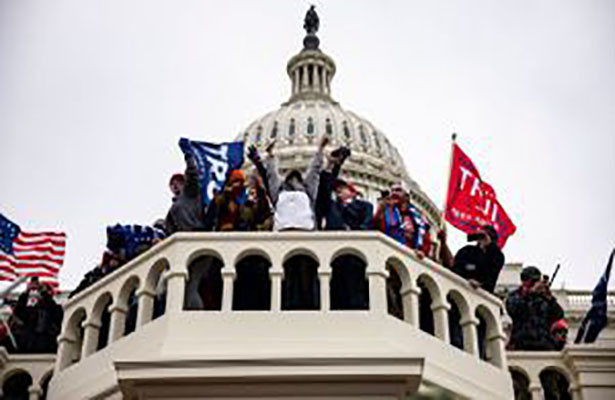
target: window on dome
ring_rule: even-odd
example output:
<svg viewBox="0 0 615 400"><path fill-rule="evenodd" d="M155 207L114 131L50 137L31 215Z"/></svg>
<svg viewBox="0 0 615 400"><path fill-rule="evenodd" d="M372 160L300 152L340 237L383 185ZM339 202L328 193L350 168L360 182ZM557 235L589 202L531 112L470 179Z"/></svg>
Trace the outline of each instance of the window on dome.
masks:
<svg viewBox="0 0 615 400"><path fill-rule="evenodd" d="M326 134L330 136L334 133L333 132L331 121L328 117L326 120L326 127L325 125L326 130Z"/></svg>
<svg viewBox="0 0 615 400"><path fill-rule="evenodd" d="M262 140L262 126L259 125L257 128L255 140L257 144L260 144Z"/></svg>
<svg viewBox="0 0 615 400"><path fill-rule="evenodd" d="M308 136L313 136L314 134L315 129L314 126L313 119L312 117L308 117L307 122L307 128L306 132Z"/></svg>
<svg viewBox="0 0 615 400"><path fill-rule="evenodd" d="M365 134L363 125L359 125L358 129L359 131L359 135L362 142L362 143L366 144L367 142L367 138Z"/></svg>
<svg viewBox="0 0 615 400"><path fill-rule="evenodd" d="M374 144L377 150L380 151L381 149L381 145L376 131L373 131L373 138Z"/></svg>
<svg viewBox="0 0 615 400"><path fill-rule="evenodd" d="M291 118L289 127L288 136L293 137L295 134L295 122L294 118Z"/></svg>
<svg viewBox="0 0 615 400"><path fill-rule="evenodd" d="M243 135L243 139L244 143L247 143L249 137L249 133L247 132L246 131Z"/></svg>
<svg viewBox="0 0 615 400"><path fill-rule="evenodd" d="M275 120L270 134L270 139L274 139L277 137L278 129L278 122L276 121Z"/></svg>
<svg viewBox="0 0 615 400"><path fill-rule="evenodd" d="M343 130L344 136L347 142L348 141L349 141L351 137L351 134L346 122L345 120L343 123Z"/></svg>

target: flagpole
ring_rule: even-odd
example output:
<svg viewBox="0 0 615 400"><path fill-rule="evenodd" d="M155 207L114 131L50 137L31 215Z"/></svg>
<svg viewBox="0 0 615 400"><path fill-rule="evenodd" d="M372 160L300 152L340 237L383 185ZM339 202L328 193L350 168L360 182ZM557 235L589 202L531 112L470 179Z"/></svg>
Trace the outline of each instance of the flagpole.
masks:
<svg viewBox="0 0 615 400"><path fill-rule="evenodd" d="M451 174L451 171L453 163L453 146L455 145L457 137L457 133L453 132L451 136L451 148L449 160L449 164L448 173L449 171L447 182L447 188L446 193L443 204L441 215L441 223L440 228L443 229L445 228L445 221L444 217L448 199Z"/></svg>
<svg viewBox="0 0 615 400"><path fill-rule="evenodd" d="M445 194L444 202L440 216L441 217L439 229L443 232L445 229L445 219L444 217L448 199L450 182L451 176L451 171L453 163L453 152L454 146L456 142L457 137L457 133L453 132L451 136L451 148L450 152L449 163L446 195ZM440 249L442 247L443 243L439 241L438 246L434 255L439 259ZM441 262L443 260L438 260Z"/></svg>

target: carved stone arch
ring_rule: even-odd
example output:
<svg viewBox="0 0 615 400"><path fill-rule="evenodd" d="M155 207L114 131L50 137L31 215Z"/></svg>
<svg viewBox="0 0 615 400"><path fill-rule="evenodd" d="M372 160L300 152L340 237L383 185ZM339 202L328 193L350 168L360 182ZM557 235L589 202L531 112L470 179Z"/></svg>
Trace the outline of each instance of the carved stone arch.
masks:
<svg viewBox="0 0 615 400"><path fill-rule="evenodd" d="M2 389L3 398L11 399L12 398L28 398L28 390L33 382L33 378L29 372L19 367L8 372L3 376L1 389Z"/></svg>
<svg viewBox="0 0 615 400"><path fill-rule="evenodd" d="M470 311L470 307L464 295L455 289L451 289L445 298L449 305L448 315L449 333L450 343L454 346L462 350L471 351L469 342L468 344L464 343L471 338L475 337L475 332L468 332L468 329L474 329L467 324L474 322L473 321L474 319ZM465 336L469 334L467 338Z"/></svg>
<svg viewBox="0 0 615 400"><path fill-rule="evenodd" d="M499 345L500 340L503 336L496 316L485 306L481 304L476 307L475 315L479 321L477 332L478 334L478 348L480 358L493 364L501 367L505 357L503 346Z"/></svg>
<svg viewBox="0 0 615 400"><path fill-rule="evenodd" d="M189 254L185 268L188 269L191 264L198 258L209 257L215 258L219 260L224 264L225 259L222 254L218 251L212 248L200 248Z"/></svg>
<svg viewBox="0 0 615 400"><path fill-rule="evenodd" d="M143 289L150 291L155 291L158 284L158 282L161 278L165 270L169 270L170 266L169 261L165 258L161 258L154 262L150 268L147 274L146 279L144 283Z"/></svg>
<svg viewBox="0 0 615 400"><path fill-rule="evenodd" d="M316 310L320 308L320 280L318 274L318 270L321 265L321 261L316 253L304 247L296 247L284 254L283 261L284 276L282 283L282 310Z"/></svg>
<svg viewBox="0 0 615 400"><path fill-rule="evenodd" d="M69 337L70 339L74 339L78 338L77 334L81 331L81 323L87 319L87 313L84 307L80 307L71 313L66 322L64 335Z"/></svg>
<svg viewBox="0 0 615 400"><path fill-rule="evenodd" d="M518 366L510 366L509 370L513 384L514 395L516 400L532 400L532 395L530 391L531 381L529 376L527 372L522 368Z"/></svg>
<svg viewBox="0 0 615 400"><path fill-rule="evenodd" d="M262 248L251 247L241 251L235 258L233 261L233 265L236 265L244 259L248 257L256 256L261 257L265 259L270 263L272 263L272 259L270 255Z"/></svg>
<svg viewBox="0 0 615 400"><path fill-rule="evenodd" d="M128 307L128 300L131 293L135 290L139 290L141 285L140 279L137 275L132 275L125 281L120 290L118 294L115 302L115 306L119 307L124 308Z"/></svg>
<svg viewBox="0 0 615 400"><path fill-rule="evenodd" d="M97 298L92 309L90 313L89 322L96 324L100 324L101 316L106 309L108 311L109 306L113 303L113 295L109 292L105 292Z"/></svg>
<svg viewBox="0 0 615 400"><path fill-rule="evenodd" d="M446 299L449 304L454 302L457 307L458 307L461 314L461 321L467 320L472 317L471 310L468 301L462 293L455 289L451 289L448 293Z"/></svg>
<svg viewBox="0 0 615 400"><path fill-rule="evenodd" d="M256 248L251 248L240 252L234 263L235 275L235 279L233 283L232 310L267 310L271 309L271 287L270 270L272 267L272 262L269 256L264 250Z"/></svg>
<svg viewBox="0 0 615 400"><path fill-rule="evenodd" d="M331 258L330 266L331 270L331 278L329 283L330 289L330 308L333 310L364 310L369 309L369 285L367 275L368 263L367 258L361 251L351 247L343 247L335 252Z"/></svg>
<svg viewBox="0 0 615 400"><path fill-rule="evenodd" d="M391 269L395 271L399 277L401 282L401 288L402 292L410 288L416 288L416 284L412 278L409 270L405 263L398 258L399 257L391 256L386 259L386 264L387 270Z"/></svg>
<svg viewBox="0 0 615 400"><path fill-rule="evenodd" d="M295 247L285 253L281 263L285 264L292 258L298 256L307 256L313 259L320 267L321 261L317 254L313 251L304 247Z"/></svg>
<svg viewBox="0 0 615 400"><path fill-rule="evenodd" d="M436 304L443 304L442 291L439 284L427 273L423 273L418 276L416 281L418 286L423 290L424 289L428 291L435 305Z"/></svg>
<svg viewBox="0 0 615 400"><path fill-rule="evenodd" d="M539 374L540 383L543 389L544 396L545 400L559 399L564 400L572 400L571 390L570 390L573 384L571 374L563 368L554 365L550 365L542 369Z"/></svg>
<svg viewBox="0 0 615 400"><path fill-rule="evenodd" d="M15 368L10 370L9 370L2 375L1 384L4 385L7 380L16 375L23 373L30 375L28 371L21 368Z"/></svg>
<svg viewBox="0 0 615 400"><path fill-rule="evenodd" d="M368 259L362 251L354 247L346 246L345 246L334 251L331 257L331 262L332 262L337 258L344 255L351 255L356 257L360 259L367 265L368 265Z"/></svg>

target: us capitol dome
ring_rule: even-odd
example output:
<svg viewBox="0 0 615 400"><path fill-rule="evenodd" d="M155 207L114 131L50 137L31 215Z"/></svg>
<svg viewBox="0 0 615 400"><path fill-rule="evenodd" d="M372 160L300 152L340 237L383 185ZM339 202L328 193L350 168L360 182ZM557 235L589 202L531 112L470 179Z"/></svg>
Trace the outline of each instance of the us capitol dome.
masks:
<svg viewBox="0 0 615 400"><path fill-rule="evenodd" d="M307 32L302 50L288 61L286 70L291 82L291 96L279 109L270 112L250 123L237 137L236 141L243 141L246 147L253 144L262 152L272 141L276 141L274 153L278 158L280 171L283 174L290 169L306 170L323 135L328 135L330 139L329 149L344 145L351 149L352 155L343 165L341 176L352 182L366 199L375 202L383 189L387 190L395 183L401 183L410 192L412 202L421 209L431 225L440 226L441 219L439 210L408 173L402 157L399 152L382 131L367 119L343 107L332 97L331 84L336 72L335 61L319 48L319 40L316 34L318 27L318 16L314 13L308 13L304 27ZM248 160L244 168L251 167Z"/></svg>

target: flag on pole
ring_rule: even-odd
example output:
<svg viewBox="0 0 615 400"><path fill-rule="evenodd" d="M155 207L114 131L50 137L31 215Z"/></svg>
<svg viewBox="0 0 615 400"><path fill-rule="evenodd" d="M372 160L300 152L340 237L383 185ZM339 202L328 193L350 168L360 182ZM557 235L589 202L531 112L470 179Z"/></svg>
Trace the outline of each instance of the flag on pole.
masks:
<svg viewBox="0 0 615 400"><path fill-rule="evenodd" d="M40 282L52 285L54 287L59 287L58 274L63 263L65 253L66 235L62 232L25 232L18 226L0 213L0 281L13 281L20 277L38 277Z"/></svg>
<svg viewBox="0 0 615 400"><path fill-rule="evenodd" d="M583 320L574 343L594 343L599 334L607 324L607 288L614 257L615 257L615 249L612 250L605 272L601 277L598 283L592 292L591 306Z"/></svg>
<svg viewBox="0 0 615 400"><path fill-rule="evenodd" d="M451 169L444 215L446 221L466 233L472 233L482 226L487 225L492 225L498 233L498 245L501 249L505 244L509 236L513 234L517 229L497 199L493 187L482 180L478 171L472 161L460 148L457 144L453 141Z"/></svg>
<svg viewBox="0 0 615 400"><path fill-rule="evenodd" d="M195 141L185 138L180 138L179 145L184 154L191 154L195 159L199 173L201 185L203 203L206 205L212 200L216 192L220 191L223 187L230 171L241 168L243 161L243 142L232 142L216 144L212 143Z"/></svg>

